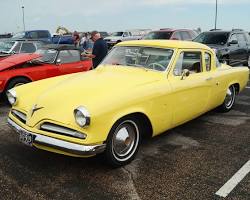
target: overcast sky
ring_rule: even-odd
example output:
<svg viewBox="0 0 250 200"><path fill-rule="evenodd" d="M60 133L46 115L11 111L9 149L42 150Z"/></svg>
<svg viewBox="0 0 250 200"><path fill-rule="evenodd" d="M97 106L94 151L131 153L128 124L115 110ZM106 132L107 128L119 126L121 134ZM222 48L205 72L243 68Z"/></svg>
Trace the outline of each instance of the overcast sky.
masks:
<svg viewBox="0 0 250 200"><path fill-rule="evenodd" d="M203 30L207 30L214 28L215 8L215 4L216 0L38 0L0 0L1 4L0 21L0 33L23 31L22 14L22 7L24 5L26 30L39 29L49 29L53 34L58 26L63 26L67 28L71 31L87 31L96 30L109 32L129 29L148 28L154 29L170 27L177 28L189 28L193 29L199 27ZM218 17L217 28L227 29L236 28L241 28L250 31L250 0L218 0Z"/></svg>

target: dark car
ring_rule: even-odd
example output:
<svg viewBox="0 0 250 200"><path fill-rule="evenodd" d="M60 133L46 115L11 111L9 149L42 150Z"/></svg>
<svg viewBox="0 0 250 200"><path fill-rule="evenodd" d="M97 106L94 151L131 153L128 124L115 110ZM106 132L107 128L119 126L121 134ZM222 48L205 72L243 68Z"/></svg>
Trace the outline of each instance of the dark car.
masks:
<svg viewBox="0 0 250 200"><path fill-rule="evenodd" d="M167 28L165 29L161 29L156 31L152 31L147 34L142 38L145 39L161 39L178 40L190 40L194 39L197 35L197 33L195 31L187 29L171 29Z"/></svg>
<svg viewBox="0 0 250 200"><path fill-rule="evenodd" d="M50 32L47 30L31 30L29 31L25 31L17 33L11 38L16 39L28 39L39 40L47 43L51 43L51 39L52 40Z"/></svg>
<svg viewBox="0 0 250 200"><path fill-rule="evenodd" d="M249 57L250 49L250 39L248 33L240 29L234 29L230 31L217 30L213 30L206 32L204 32L197 36L193 41L205 44L209 46L213 49L214 49L220 62L234 66L236 65L240 65L242 64L247 66L250 67L250 55Z"/></svg>
<svg viewBox="0 0 250 200"><path fill-rule="evenodd" d="M41 41L31 40L25 40L20 39L20 40L7 39L5 40L0 40L0 60L6 58L6 57L14 54L25 53L32 53L36 51L42 47L45 43Z"/></svg>

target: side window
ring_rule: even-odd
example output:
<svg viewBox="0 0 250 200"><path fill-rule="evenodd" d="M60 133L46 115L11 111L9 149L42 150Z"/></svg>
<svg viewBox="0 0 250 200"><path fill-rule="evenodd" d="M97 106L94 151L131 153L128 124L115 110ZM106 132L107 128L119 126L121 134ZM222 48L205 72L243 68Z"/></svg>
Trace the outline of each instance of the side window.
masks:
<svg viewBox="0 0 250 200"><path fill-rule="evenodd" d="M191 40L191 37L188 32L184 31L180 32L182 39L183 40Z"/></svg>
<svg viewBox="0 0 250 200"><path fill-rule="evenodd" d="M210 71L211 69L211 54L207 53L205 53L205 61L206 71Z"/></svg>
<svg viewBox="0 0 250 200"><path fill-rule="evenodd" d="M46 31L39 31L38 34L38 38L49 38L48 32Z"/></svg>
<svg viewBox="0 0 250 200"><path fill-rule="evenodd" d="M38 39L38 33L34 31L32 32L30 32L29 35L31 39Z"/></svg>
<svg viewBox="0 0 250 200"><path fill-rule="evenodd" d="M201 56L201 52L193 52L189 51L191 52L183 52L180 54L175 67L174 70L174 75L179 76L181 76L182 72L184 69L188 69L192 75L194 73L198 73L202 72L202 65Z"/></svg>
<svg viewBox="0 0 250 200"><path fill-rule="evenodd" d="M237 36L239 43L244 44L246 44L246 39L244 35L245 34L238 33Z"/></svg>
<svg viewBox="0 0 250 200"><path fill-rule="evenodd" d="M19 53L20 51L21 43L19 42L18 41L12 51L16 53Z"/></svg>
<svg viewBox="0 0 250 200"><path fill-rule="evenodd" d="M229 40L229 42L236 41L238 41L236 35L237 34L233 34L233 36L232 34Z"/></svg>
<svg viewBox="0 0 250 200"><path fill-rule="evenodd" d="M123 37L128 37L129 36L128 32L124 32L123 35Z"/></svg>
<svg viewBox="0 0 250 200"><path fill-rule="evenodd" d="M63 50L59 52L58 59L61 59L61 63L67 63L76 62L80 61L80 55L79 51L75 50Z"/></svg>
<svg viewBox="0 0 250 200"><path fill-rule="evenodd" d="M171 38L171 39L178 40L182 40L180 33L181 32L174 32Z"/></svg>
<svg viewBox="0 0 250 200"><path fill-rule="evenodd" d="M21 47L21 51L19 52L24 53L32 53L36 51L36 50L35 46L31 43L26 43L24 42Z"/></svg>

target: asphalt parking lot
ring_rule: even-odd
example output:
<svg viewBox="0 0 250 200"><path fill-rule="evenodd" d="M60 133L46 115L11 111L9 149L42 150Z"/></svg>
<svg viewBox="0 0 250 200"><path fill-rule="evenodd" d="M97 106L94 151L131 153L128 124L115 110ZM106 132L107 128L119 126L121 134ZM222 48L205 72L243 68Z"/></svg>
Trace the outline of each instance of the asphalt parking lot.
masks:
<svg viewBox="0 0 250 200"><path fill-rule="evenodd" d="M9 106L0 104L0 199L35 199L39 200L50 199L122 199L137 199L146 200L150 199L189 200L225 199L232 200L250 200L250 174L247 174L225 198L216 194L219 189L245 164L250 160L250 85L238 96L235 106L231 112L223 114L212 111L194 120L143 143L136 160L123 168L113 169L106 165L101 156L85 159L68 157L30 148L19 143L17 135L8 126L6 122Z"/></svg>

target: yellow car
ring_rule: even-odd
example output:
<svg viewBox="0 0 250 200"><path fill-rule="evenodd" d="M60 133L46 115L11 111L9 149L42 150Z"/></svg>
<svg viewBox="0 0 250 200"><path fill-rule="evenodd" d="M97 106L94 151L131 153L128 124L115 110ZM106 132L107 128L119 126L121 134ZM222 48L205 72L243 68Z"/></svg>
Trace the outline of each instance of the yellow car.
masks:
<svg viewBox="0 0 250 200"><path fill-rule="evenodd" d="M146 137L151 137L184 123L216 107L225 112L231 109L235 101L235 96L244 89L248 81L249 71L247 67L232 67L218 63L214 51L205 45L192 42L157 40L149 41L143 40L124 42L117 44L97 69L91 71L52 78L28 84L9 90L8 95L9 102L13 105L9 115L8 122L19 134L22 143L41 149L71 156L89 157L103 152L108 162L115 166L122 166L133 160L138 150L141 140Z"/></svg>

